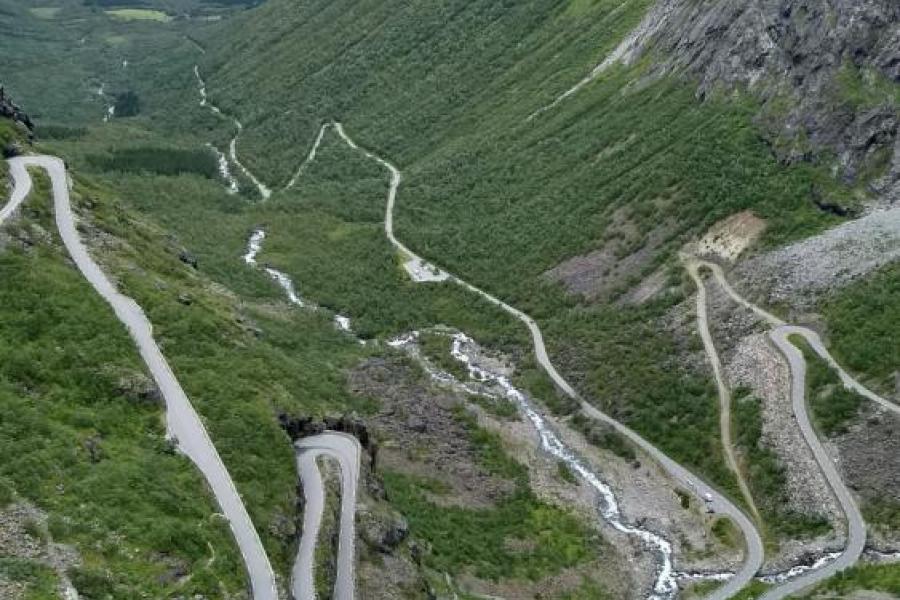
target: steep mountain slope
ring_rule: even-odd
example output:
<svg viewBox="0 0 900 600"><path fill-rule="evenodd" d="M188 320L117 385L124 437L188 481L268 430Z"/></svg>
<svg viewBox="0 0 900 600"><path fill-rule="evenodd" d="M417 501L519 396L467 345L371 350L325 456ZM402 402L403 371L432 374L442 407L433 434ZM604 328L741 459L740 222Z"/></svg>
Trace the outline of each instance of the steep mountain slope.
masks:
<svg viewBox="0 0 900 600"><path fill-rule="evenodd" d="M721 2L531 2L505 6L494 3L292 3L274 0L230 23L204 41L208 51L201 61L214 101L243 122L242 160L273 186L287 181L324 123L339 119L355 140L397 164L404 174L395 216L398 236L420 254L538 317L549 336L550 352L582 393L736 496L733 474L724 466L708 367L694 352L691 327L684 322L678 248L720 219L748 208L764 220L763 249L809 235L892 198L897 185L897 8L893 3ZM821 534L820 516L812 511L776 539Z"/></svg>
<svg viewBox="0 0 900 600"><path fill-rule="evenodd" d="M859 235L853 241L878 257L818 281L822 295L789 293L776 303L757 282L816 262L815 247L840 256L842 230L867 231L863 220L784 249L779 246L845 222L872 202L889 205L900 169L896 146L896 8L893 3L561 0L441 2L272 0L213 25L196 21L122 23L72 0L58 10L0 0L0 9L30 33L0 41L16 60L8 78L36 107L41 150L66 157L94 250L117 281L147 309L156 336L204 420L246 504L285 590L302 507L288 437L345 427L368 445L360 485L358 590L367 597L480 595L559 598L646 597L662 581L661 599L693 586L694 573L736 571L744 545L728 520L712 513L693 475L675 484L645 452L589 417L537 368L529 334L517 319L453 281L414 284L383 229L390 175L399 185L394 214L396 235L418 254L536 317L553 360L580 395L627 424L745 508L759 504L768 575L819 559L844 543L843 515L793 422L785 361L766 341L760 325L710 280L688 278L678 253L715 223L701 246L723 264L736 287L777 314L806 324L819 309L834 332L835 356L889 394L896 369L896 267L889 264L871 279L868 272L892 257ZM240 592L240 571L225 532L203 528L211 508L206 501L165 523L191 533L178 543L133 532L128 516L102 517L101 542L124 535L143 555L94 556L77 585L92 594L172 593L186 581L199 593L212 594L217 570L228 570L221 593ZM890 457L892 420L844 393L821 367L808 392L847 483L860 498L875 549L897 548L896 461ZM538 448L534 426L504 391L478 397L453 345L462 330L486 346L477 358L525 393L577 461ZM676 574L643 535L627 534L597 514L598 487L574 466L580 458L613 490L623 521L669 542ZM732 423L719 421L730 400L720 399L697 330L696 289L708 292L708 326L733 393ZM140 112L106 120L105 83L135 99ZM333 545L323 539L317 554L317 588L327 594ZM43 500L14 460L6 486L38 503ZM57 418L64 442L78 445L86 417L80 398L75 424ZM887 567L851 573L872 589L892 590ZM178 502L202 495L184 465L167 455L163 462L186 480ZM24 383L0 402L26 419ZM10 287L0 312L39 301ZM78 527L55 532L77 548L91 541ZM122 473L130 473L130 456L115 455L102 467ZM151 5L175 12L207 3L158 0ZM737 461L725 461L722 441L730 424ZM89 437L84 452L104 463L103 443ZM123 438L123 445L152 463L154 452ZM171 561L179 571L172 579L149 580ZM66 268L46 262L49 279L65 281ZM727 269L746 246L759 257ZM27 332L9 327L0 339L23 340ZM248 238L266 241L248 262ZM0 260L34 262L26 249ZM147 500L135 521L161 509ZM864 277L835 296L830 287ZM65 504L41 506L70 517ZM867 459L884 467L859 474Z"/></svg>
<svg viewBox="0 0 900 600"><path fill-rule="evenodd" d="M712 95L701 103L690 80L642 78L651 71L645 61L631 69L614 68L579 95L530 121L527 117L576 82L641 22L647 3L539 1L506 5L494 3L296 3L274 0L231 23L211 37L202 63L214 101L246 125L240 143L244 162L271 184L285 183L325 121L339 117L355 139L397 162L406 174L396 216L399 233L417 252L548 321L551 348L583 391L675 453L730 487L718 448L713 396L702 372L673 358L671 336L654 324L678 296L664 293L657 302L637 309L617 310L566 295L557 280L592 299L616 298L671 259L682 242L716 220L747 207L769 220L769 243L810 231L836 219L816 208L809 191L815 186L828 201L843 202L848 194L825 173L806 165L780 166L751 124L759 108L751 98ZM701 443L689 447L676 430L688 423ZM550 270L563 260L584 253L579 269ZM586 287L573 285L583 279L594 281Z"/></svg>
<svg viewBox="0 0 900 600"><path fill-rule="evenodd" d="M717 88L747 88L764 102L760 119L767 127L779 157L788 161L815 160L829 165L833 160L838 173L849 181L860 181L889 165L897 137L900 71L900 7L894 2L882 0L809 2L801 0L708 1L660 0L629 39L628 63L648 53L653 57L654 73L686 72L699 78L698 95L713 94ZM884 185L896 183L896 175Z"/></svg>

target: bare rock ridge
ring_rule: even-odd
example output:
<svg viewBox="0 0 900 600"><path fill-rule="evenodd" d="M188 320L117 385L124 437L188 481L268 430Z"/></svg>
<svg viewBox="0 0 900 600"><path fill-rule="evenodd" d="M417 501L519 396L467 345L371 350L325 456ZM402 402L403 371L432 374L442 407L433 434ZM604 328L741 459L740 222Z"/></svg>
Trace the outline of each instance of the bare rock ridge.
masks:
<svg viewBox="0 0 900 600"><path fill-rule="evenodd" d="M760 118L780 159L785 162L818 161L827 157L837 157L836 174L848 181L856 181L861 174L888 166L898 138L898 106L900 98L895 89L900 80L900 4L894 0L658 0L643 21L616 52L621 60L631 63L647 52L656 55L654 74L684 72L700 80L698 96L705 97L720 90L749 89L765 105ZM884 192L900 182L900 169L895 168L879 183L877 191Z"/></svg>
<svg viewBox="0 0 900 600"><path fill-rule="evenodd" d="M7 118L22 124L30 131L34 131L34 125L30 117L6 95L5 88L0 84L0 117Z"/></svg>

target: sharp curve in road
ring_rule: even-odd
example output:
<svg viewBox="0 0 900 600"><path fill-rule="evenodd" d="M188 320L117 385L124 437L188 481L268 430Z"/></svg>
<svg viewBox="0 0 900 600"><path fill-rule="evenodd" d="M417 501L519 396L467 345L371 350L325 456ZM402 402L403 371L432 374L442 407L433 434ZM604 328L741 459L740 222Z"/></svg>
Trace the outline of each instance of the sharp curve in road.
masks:
<svg viewBox="0 0 900 600"><path fill-rule="evenodd" d="M120 322L125 325L165 400L167 431L178 447L201 471L231 528L243 557L255 600L278 600L274 574L258 534L252 523L241 498L204 425L179 383L153 337L151 324L138 304L118 291L91 256L78 235L76 218L71 207L66 169L62 159L48 156L13 157L9 162L14 188L10 202L0 212L0 224L11 215L30 192L32 183L27 167L43 168L51 178L56 224L63 242L76 266L100 296L111 306Z"/></svg>
<svg viewBox="0 0 900 600"><path fill-rule="evenodd" d="M672 478L701 498L712 498L710 505L713 510L732 519L742 531L746 544L745 561L733 578L707 597L711 600L724 600L734 595L751 581L762 565L763 559L763 546L761 538L752 520L721 493L669 457L630 428L614 419L583 399L559 373L548 357L541 330L533 318L484 291L455 276L449 275L450 280L498 306L524 323L531 334L536 360L557 386L567 395L579 402L582 409L588 416L608 424L642 449L661 465ZM390 178L384 226L386 236L394 247L408 257L426 263L424 259L413 252L397 239L393 230L393 213L398 189L402 179L400 171L392 164L371 152L360 147L348 136L341 124L336 122L333 126L337 132L351 148L358 150L387 169L390 174Z"/></svg>
<svg viewBox="0 0 900 600"><path fill-rule="evenodd" d="M818 569L810 571L799 577L789 580L764 594L760 600L780 600L820 582L848 567L853 566L859 559L864 548L866 537L866 530L862 515L851 493L843 482L835 466L819 440L810 421L806 405L806 363L801 351L788 340L789 335L798 334L802 328L783 325L770 332L770 337L780 351L789 362L791 374L791 396L794 415L805 439L835 495L846 517L848 530L847 543L843 552L837 558Z"/></svg>
<svg viewBox="0 0 900 600"><path fill-rule="evenodd" d="M860 383L842 368L826 348L819 335L814 331L805 327L790 325L792 333L804 337L814 350L831 368L835 370L846 387L879 405L886 410L900 415L900 406L876 394ZM712 262L696 259L697 264L710 270L719 284L733 300L743 306L774 327L788 325L781 319L745 299L729 283L720 265Z"/></svg>
<svg viewBox="0 0 900 600"><path fill-rule="evenodd" d="M309 164L313 162L316 158L318 150L329 127L331 123L325 123L320 128L314 140L308 155L300 165L290 180L286 185L284 189L287 190L293 187L302 175Z"/></svg>
<svg viewBox="0 0 900 600"><path fill-rule="evenodd" d="M291 576L293 600L314 600L316 595L314 571L316 547L318 543L325 498L321 476L316 461L319 456L331 456L339 462L341 470L341 506L340 527L336 574L333 600L353 600L355 587L354 566L355 513L361 449L357 438L343 433L327 431L319 435L303 438L295 442L297 467L305 498L305 503L301 537ZM290 277L266 265L263 269L275 280L293 305L317 309L300 298ZM258 267L257 258L266 235L264 230L256 229L250 236L246 253L241 257L248 266ZM351 332L349 318L335 314L335 322L341 330ZM314 158L315 154L313 150L309 155Z"/></svg>
<svg viewBox="0 0 900 600"><path fill-rule="evenodd" d="M818 438L810 421L806 404L806 363L802 352L788 340L789 336L796 335L803 337L813 349L831 368L835 370L846 387L878 404L885 409L900 415L900 407L870 391L842 369L825 347L817 333L805 327L787 324L781 319L745 299L729 283L721 266L715 263L698 259L691 259L695 266L709 269L718 283L733 300L753 313L773 327L769 334L771 340L788 361L791 373L791 397L793 410L802 434L844 512L847 523L847 544L841 554L818 569L812 570L775 587L762 596L760 600L779 600L815 585L844 569L854 565L859 559L864 548L866 536L865 522L854 499Z"/></svg>
<svg viewBox="0 0 900 600"><path fill-rule="evenodd" d="M305 497L305 502L302 533L298 551L292 571L292 589L294 600L316 600L314 572L315 552L324 509L325 494L321 475L317 463L317 457L328 456L337 460L340 466L341 480L341 502L336 575L332 599L337 600L354 600L355 513L361 451L359 441L353 436L337 432L327 431L318 435L299 439L295 444L297 466Z"/></svg>

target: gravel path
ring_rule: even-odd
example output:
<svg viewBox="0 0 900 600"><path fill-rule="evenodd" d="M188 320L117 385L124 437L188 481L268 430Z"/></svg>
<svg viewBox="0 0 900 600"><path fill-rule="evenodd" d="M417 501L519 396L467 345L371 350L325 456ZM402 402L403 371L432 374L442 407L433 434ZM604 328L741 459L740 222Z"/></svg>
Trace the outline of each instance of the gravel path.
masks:
<svg viewBox="0 0 900 600"><path fill-rule="evenodd" d="M722 441L723 451L730 470L734 473L742 495L750 508L757 522L762 523L761 517L743 473L738 464L734 450L732 430L731 405L731 394L723 376L723 370L720 358L712 338L709 327L707 311L707 296L705 284L699 272L699 265L688 257L682 257L686 268L697 288L697 324L704 348L712 368L717 387L720 404L720 430Z"/></svg>
<svg viewBox="0 0 900 600"><path fill-rule="evenodd" d="M152 326L137 303L117 290L90 255L78 234L76 219L71 207L66 169L62 160L48 155L12 158L9 163L15 186L10 203L0 212L0 223L8 217L30 192L32 184L27 167L38 167L46 170L51 179L57 227L68 252L79 270L101 297L109 303L119 320L126 326L166 403L167 434L177 443L178 449L194 462L205 478L233 532L246 566L255 600L277 600L274 573L257 532L227 470L198 415L181 387L152 335Z"/></svg>

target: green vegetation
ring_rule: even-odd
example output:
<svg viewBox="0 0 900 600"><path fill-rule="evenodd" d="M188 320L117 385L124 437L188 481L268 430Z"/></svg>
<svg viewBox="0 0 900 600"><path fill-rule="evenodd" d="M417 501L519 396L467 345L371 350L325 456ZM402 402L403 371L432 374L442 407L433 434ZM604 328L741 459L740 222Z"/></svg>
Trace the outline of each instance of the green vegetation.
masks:
<svg viewBox="0 0 900 600"><path fill-rule="evenodd" d="M749 484L763 517L765 529L777 538L773 542L783 539L795 539L799 537L813 537L826 533L831 529L826 517L819 515L815 516L796 512L787 508L788 500L784 468L777 454L762 443L762 420L759 400L749 395L749 391L745 389L735 390L732 409L733 427L736 439L736 446L740 448L747 464L746 470Z"/></svg>
<svg viewBox="0 0 900 600"><path fill-rule="evenodd" d="M55 18L60 11L62 7L54 6L43 6L41 7L33 7L29 9L30 13L36 17L43 19L51 19Z"/></svg>
<svg viewBox="0 0 900 600"><path fill-rule="evenodd" d="M900 90L896 84L875 70L862 70L849 61L846 61L839 72L835 87L834 94L838 100L845 102L855 109L873 108L877 106L888 105L900 106Z"/></svg>
<svg viewBox="0 0 900 600"><path fill-rule="evenodd" d="M338 529L340 521L340 500L339 467L337 463L325 456L321 456L317 460L320 472L324 474L325 496L322 520L320 526L314 559L314 572L316 596L326 598L332 595L334 585L338 534Z"/></svg>
<svg viewBox="0 0 900 600"><path fill-rule="evenodd" d="M634 448L628 440L615 430L604 423L599 423L578 410L572 417L571 424L585 435L588 442L596 446L610 451L626 460L636 460L637 456Z"/></svg>
<svg viewBox="0 0 900 600"><path fill-rule="evenodd" d="M507 399L498 397L493 398L482 396L472 396L469 400L483 408L491 415L500 419L513 420L519 418L519 408L514 402Z"/></svg>
<svg viewBox="0 0 900 600"><path fill-rule="evenodd" d="M684 591L684 597L689 599L700 598L705 598L722 585L722 582L712 581L701 581L689 586Z"/></svg>
<svg viewBox="0 0 900 600"><path fill-rule="evenodd" d="M770 243L802 235L834 221L811 206L807 193L821 173L777 164L751 124L756 105L744 98L697 100L689 83L665 81L639 86L628 85L641 72L616 69L553 112L527 123L526 116L579 78L641 18L647 3L543 1L507 7L484 1L410 5L393 1L357 10L345 3L272 1L222 27L196 34L209 51L200 60L212 100L246 124L239 147L244 161L271 184L288 181L323 122L340 117L353 137L397 163L405 171L396 213L399 233L413 248L531 313L545 327L552 356L584 394L731 494L736 486L721 457L714 394L706 381L673 359L678 348L658 322L678 296L638 309L582 304L539 276L567 256L596 248L602 239L619 239L621 256L645 249L647 257L627 280L617 282L613 296L668 260L683 241L722 216L747 207L770 220ZM378 337L435 324L450 324L523 358L530 345L523 328L504 314L452 284L417 286L407 280L381 230L387 174L381 166L348 148L330 132L318 158L293 190L262 206L250 206L187 177L167 182L148 177L108 176L133 205L191 244L208 274L242 296L272 298L278 291L235 275L234 263L251 228L265 223L269 234L262 258L293 276L302 293L326 308L348 314L363 337ZM110 26L109 34L127 36L127 47L149 50L135 55L145 79L113 80L114 89L133 89L141 98L141 114L127 131L140 133L149 147L148 128L188 145L207 140L224 148L231 126L199 106L192 70L197 48L157 27L155 34ZM88 169L78 150L64 143L66 156ZM112 133L79 143L113 146ZM559 397L552 391L545 396L552 406ZM235 35L252 28L259 36Z"/></svg>
<svg viewBox="0 0 900 600"><path fill-rule="evenodd" d="M612 243L617 258L640 256L627 276L611 281L609 297L614 298L671 260L682 243L724 216L749 208L768 221L768 245L807 235L838 220L815 209L809 194L814 186L837 198L850 195L820 169L779 165L751 122L759 107L749 98L738 95L697 100L692 82L665 80L633 84L642 69L615 68L557 108L529 121L527 116L581 78L641 18L647 3L537 1L510 6L461 0L413 5L392 0L354 11L347 2L314 1L298 7L286 0L274 0L236 19L207 39L209 52L200 60L214 101L247 125L240 142L245 162L269 183L285 183L299 164L322 123L337 117L356 141L397 164L404 176L397 201L396 224L399 237L426 257L533 315L544 328L552 358L584 395L736 498L736 485L723 460L718 434L715 394L707 381L675 359L679 349L659 321L681 297L676 294L639 308L581 302L541 276L564 259ZM362 316L365 335L378 335L369 315L389 308L381 304L384 277L397 276L390 249L377 278L366 279L366 272L324 277L315 272L338 253L356 256L358 266L372 260L379 214L357 209L363 194L348 194L344 203L323 207L304 176L295 194L339 221L316 216L273 226L266 259L285 267L328 305ZM387 174L375 162L334 152L331 132L317 163L340 159L346 182L380 178L383 191ZM457 304L467 302L451 286L429 286ZM391 310L408 314L413 305L393 302ZM249 28L261 34L250 39L236 34ZM369 292L364 303L353 299L363 287ZM332 294L341 279L355 283ZM364 204L383 208L383 200Z"/></svg>
<svg viewBox="0 0 900 600"><path fill-rule="evenodd" d="M109 155L90 155L86 158L92 166L100 170L139 174L156 174L168 176L175 176L190 173L195 173L214 180L218 177L217 159L209 149L189 149L150 147L140 147L115 150Z"/></svg>
<svg viewBox="0 0 900 600"><path fill-rule="evenodd" d="M821 310L828 323L830 350L841 365L849 371L865 375L874 385L874 389L889 392L894 389L894 376L900 364L900 344L897 339L895 325L900 322L900 264L895 264L883 268L871 277L851 284L823 302Z"/></svg>
<svg viewBox="0 0 900 600"><path fill-rule="evenodd" d="M450 336L441 333L426 331L421 333L419 340L420 347L424 355L430 360L440 369L455 376L459 381L467 381L469 377L467 368L464 364L454 358L450 353L452 340Z"/></svg>
<svg viewBox="0 0 900 600"><path fill-rule="evenodd" d="M576 373L587 373L584 381L574 381L600 399L607 411L641 433L683 464L696 470L738 500L740 496L735 479L724 463L719 436L716 392L711 382L686 371L678 362L678 348L670 334L661 329L659 321L680 296L670 296L637 308L625 309L608 305L599 305L569 313L566 320L551 321L546 330L553 342L549 350L562 358L561 365ZM608 435L601 430L598 445L605 446L627 458L634 450L614 434Z"/></svg>
<svg viewBox="0 0 900 600"><path fill-rule="evenodd" d="M115 9L113 10L107 10L106 14L113 18L125 21L143 20L167 23L172 20L172 17L161 11L145 9Z"/></svg>
<svg viewBox="0 0 900 600"><path fill-rule="evenodd" d="M82 138L87 135L88 131L86 127L75 127L57 124L42 124L38 130L37 134L40 139L55 140L69 140Z"/></svg>
<svg viewBox="0 0 900 600"><path fill-rule="evenodd" d="M471 571L476 577L494 580L513 578L535 581L596 557L601 549L601 542L597 534L572 513L539 500L530 489L527 468L507 453L498 434L480 427L473 416L461 407L455 416L465 426L481 467L494 476L514 481L516 488L489 508L470 509L454 506L436 506L425 492L442 493L442 484L394 471L384 473L385 488L388 500L408 518L412 536L426 541L431 549L424 559L426 567L453 574Z"/></svg>
<svg viewBox="0 0 900 600"><path fill-rule="evenodd" d="M812 592L803 597L808 598L844 598L854 591L859 590L867 590L883 592L891 596L900 596L900 568L895 564L884 564L882 565L864 565L853 567L842 572L820 585Z"/></svg>
<svg viewBox="0 0 900 600"><path fill-rule="evenodd" d="M428 567L454 573L471 570L475 576L488 579L514 578L537 580L597 556L600 542L579 519L565 511L538 501L525 484L519 486L511 495L500 500L492 508L478 509L438 506L428 500L417 478L395 472L386 472L384 478L389 501L407 517L412 535L428 542L431 549L424 559Z"/></svg>
<svg viewBox="0 0 900 600"><path fill-rule="evenodd" d="M611 596L597 582L584 578L580 586L575 591L567 593L561 596L560 600L611 600Z"/></svg>
<svg viewBox="0 0 900 600"><path fill-rule="evenodd" d="M754 600L761 597L771 586L768 584L758 581L752 581L751 583L735 595L732 596L732 600Z"/></svg>
<svg viewBox="0 0 900 600"><path fill-rule="evenodd" d="M268 184L285 183L298 166L321 123L339 117L356 140L396 163L405 172L396 214L398 235L423 255L534 315L544 329L552 357L582 394L733 496L740 496L721 455L715 390L677 358L684 349L660 323L683 295L667 294L639 307L588 302L567 295L541 275L562 260L612 242L617 258L639 257L628 276L611 282L608 299L616 299L645 275L669 263L682 243L720 218L748 207L769 221L768 245L809 234L837 220L812 206L809 189L841 198L848 193L817 169L779 165L751 123L757 107L746 97L696 99L691 82L664 80L634 84L642 69L616 68L550 113L528 122L525 117L579 79L639 20L650 1L539 0L523 3L452 0L436 3L271 0L220 28L185 30L182 23L120 22L70 7L55 16L60 28L52 30L11 0L0 0L0 11L13 16L0 24L0 54L22 56L9 85L53 122L65 122L73 131L49 130L50 146L74 165L81 199L100 229L126 241L104 258L125 289L146 308L174 368L205 419L278 568L286 567L292 549L278 525L293 516L293 469L289 446L273 420L276 412L306 413L369 408L345 390L344 371L371 351L336 333L326 314L291 310L272 281L239 261L250 230L263 225L269 235L260 258L292 276L301 294L325 309L349 315L361 337L376 338L441 324L464 330L482 343L507 351L522 365L524 388L562 414L573 408L535 368L525 328L494 306L449 283L423 286L410 283L381 230L388 173L331 134L296 188L259 205L225 193L215 178L215 163L195 149L207 141L225 148L232 125L199 106L192 66L199 60L213 101L245 123L240 155ZM475 432L473 440L487 470L518 482L517 492L490 510L434 509L413 479L392 473L386 482L393 501L407 513L415 533L432 543L434 568L472 568L488 577L537 576L576 562L594 551L573 516L535 501L524 485L521 465L497 455L497 437ZM763 489L778 489L778 466L761 450L750 458ZM632 459L635 451L618 436L580 422L593 442ZM101 81L116 91L117 115L135 118L100 126L106 101L95 94ZM536 550L512 554L503 541L524 536L525 526L535 533ZM754 453L758 415L743 415L748 452ZM85 566L84 586L108 584L99 565ZM184 246L199 259L199 273L177 262ZM183 149L177 162L166 148ZM201 58L195 39L209 48Z"/></svg>
<svg viewBox="0 0 900 600"><path fill-rule="evenodd" d="M123 117L133 117L138 115L141 111L141 104L139 96L134 92L129 90L116 95L114 106L115 109L114 116L118 118Z"/></svg>
<svg viewBox="0 0 900 600"><path fill-rule="evenodd" d="M459 406L456 410L455 415L456 419L465 425L469 433L470 442L474 448L479 464L490 474L506 479L517 481L522 487L527 489L528 474L525 467L505 451L499 434L478 426L476 417L466 410L465 406Z"/></svg>
<svg viewBox="0 0 900 600"><path fill-rule="evenodd" d="M801 336L793 335L788 339L803 352L807 365L807 399L814 424L824 435L831 437L845 432L848 425L858 417L861 406L865 403L865 399L843 385L838 375L821 359Z"/></svg>
<svg viewBox="0 0 900 600"><path fill-rule="evenodd" d="M900 531L900 502L887 497L876 497L864 502L861 508L865 519L868 525L878 529L882 529L886 532Z"/></svg>
<svg viewBox="0 0 900 600"><path fill-rule="evenodd" d="M0 118L0 151L3 155L0 161L0 187L7 182L8 174L8 166L5 159L9 157L6 155L13 146L22 143L24 136L19 126L13 121L8 119Z"/></svg>
<svg viewBox="0 0 900 600"><path fill-rule="evenodd" d="M714 522L711 528L712 533L719 542L728 547L733 548L741 548L743 541L740 531L730 519L726 518L717 518Z"/></svg>
<svg viewBox="0 0 900 600"><path fill-rule="evenodd" d="M134 298L144 308L174 370L195 406L205 419L213 439L239 489L275 565L285 567L293 557L288 534L276 525L293 516L296 482L291 447L274 418L280 410L293 414L321 414L327 411L356 410L365 414L368 403L345 390L345 371L367 353L365 349L337 332L327 315L289 309L283 301L273 309L271 302L282 297L265 275L244 265L236 252L222 268L245 289L264 290L265 304L238 300L207 279L202 255L199 273L178 260L180 246L172 242L169 235L130 214L105 187L79 179L81 201L89 199L96 226L129 243L106 256L107 268L118 277L122 291ZM162 189L183 190L183 178L141 177L158 192L146 196L167 199ZM217 198L228 198L220 189Z"/></svg>
<svg viewBox="0 0 900 600"><path fill-rule="evenodd" d="M578 480L575 474L565 461L559 460L557 463L557 474L561 480L567 483L573 484L577 483Z"/></svg>
<svg viewBox="0 0 900 600"><path fill-rule="evenodd" d="M24 559L0 557L0 577L9 581L26 585L24 600L49 600L57 597L57 577L51 568L37 562Z"/></svg>
<svg viewBox="0 0 900 600"><path fill-rule="evenodd" d="M240 591L245 584L239 556L226 524L214 517L215 507L193 465L173 452L165 437L161 407L143 392L140 382L147 380L133 344L110 310L67 261L53 235L45 238L41 231L52 231L46 179L40 177L18 220L8 226L18 230L17 239L31 239L31 245L9 242L0 254L0 268L11 285L0 287L0 339L17 341L0 346L0 454L5 457L0 471L5 503L15 498L32 502L48 513L53 541L75 545L83 561L83 573L103 572L106 591L120 597L136 597L144 593L162 596L178 593L216 595L222 590ZM6 562L3 571L15 568L39 589L49 577L43 570ZM194 576L187 582L170 581L161 576L171 568L171 560L187 567ZM82 591L90 598L88 585Z"/></svg>

